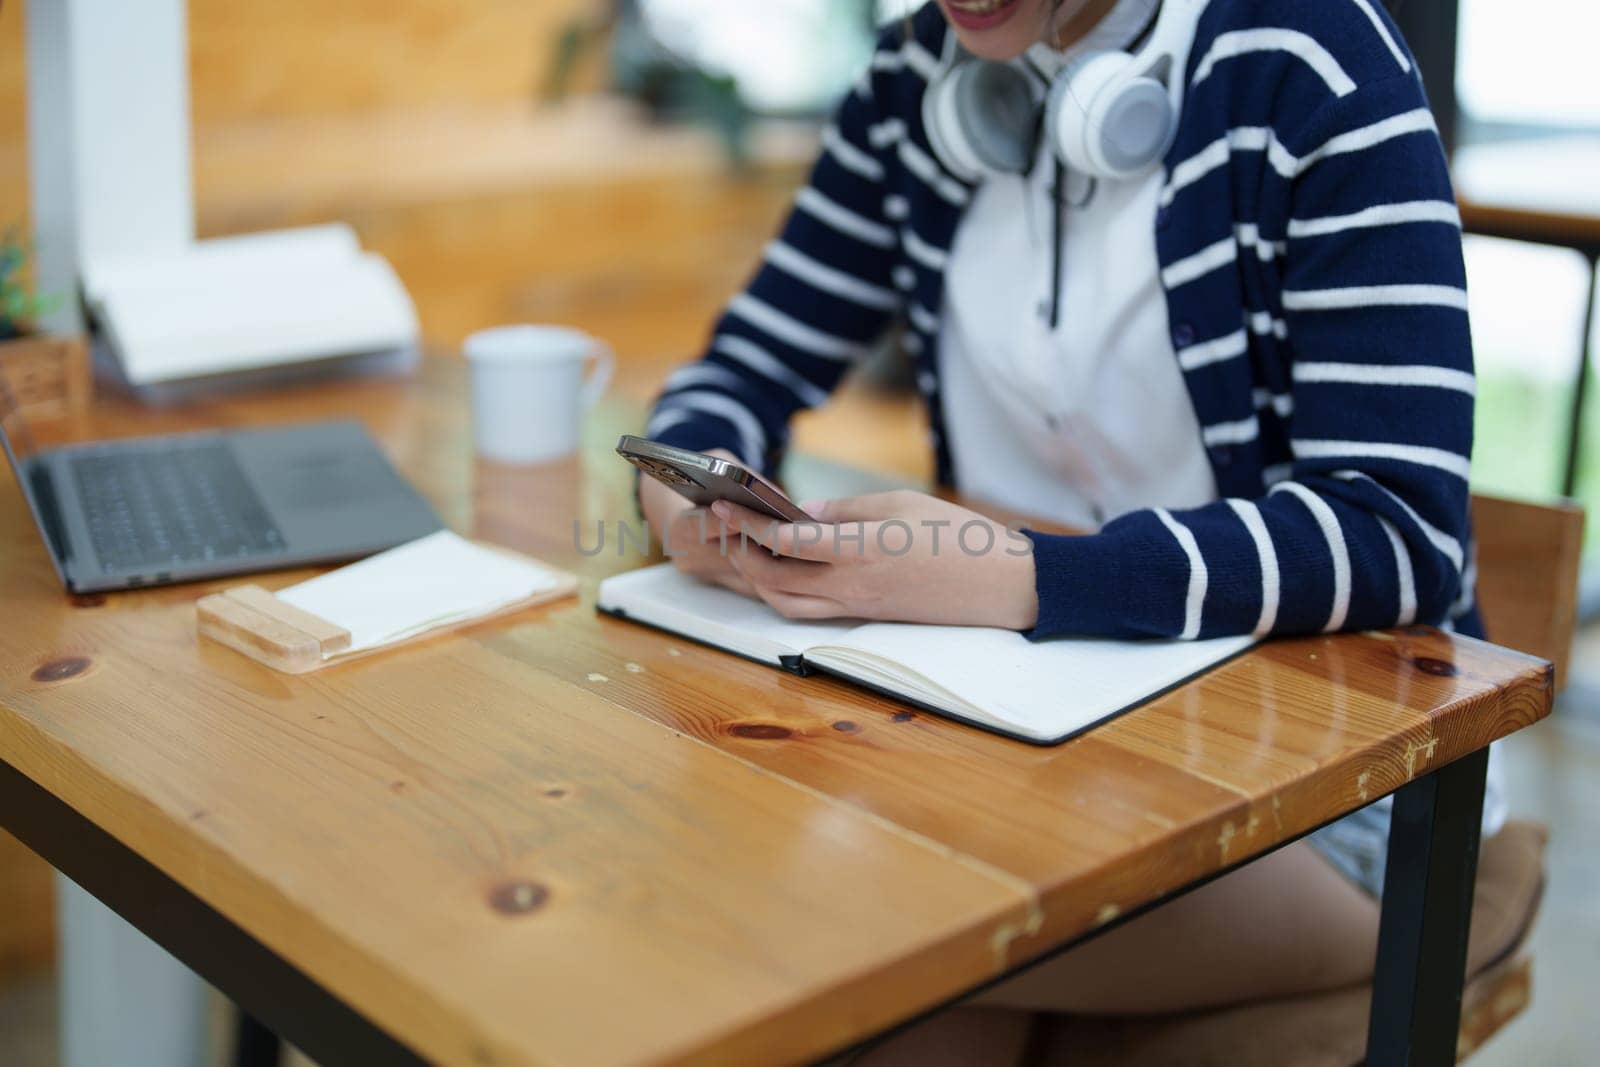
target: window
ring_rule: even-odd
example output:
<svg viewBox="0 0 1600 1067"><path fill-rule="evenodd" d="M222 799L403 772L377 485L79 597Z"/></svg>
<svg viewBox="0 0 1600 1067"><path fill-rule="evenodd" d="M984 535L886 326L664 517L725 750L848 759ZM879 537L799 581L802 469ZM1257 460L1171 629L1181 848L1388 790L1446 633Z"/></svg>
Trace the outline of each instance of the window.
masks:
<svg viewBox="0 0 1600 1067"><path fill-rule="evenodd" d="M1527 127L1600 127L1600 98L1595 67L1594 42L1600 39L1600 5L1590 0L1460 0L1460 35L1456 84L1462 111L1473 123Z"/></svg>
<svg viewBox="0 0 1600 1067"><path fill-rule="evenodd" d="M743 102L753 110L764 112L822 112L828 110L868 63L877 13L871 0L640 0L640 9L653 36L674 53L707 72L732 77Z"/></svg>
<svg viewBox="0 0 1600 1067"><path fill-rule="evenodd" d="M1596 93L1592 42L1600 36L1600 5L1586 0L1460 0L1454 85L1460 117L1456 175L1464 190L1497 203L1580 211L1600 152L1600 93ZM1465 245L1479 386L1474 481L1479 488L1515 495L1545 495L1560 488L1564 479L1575 377L1593 265L1575 250L1469 236ZM1600 406L1589 404L1583 415L1585 451L1576 489L1591 504L1600 497L1600 467L1595 446L1600 440ZM1589 545L1600 546L1596 524L1590 524Z"/></svg>

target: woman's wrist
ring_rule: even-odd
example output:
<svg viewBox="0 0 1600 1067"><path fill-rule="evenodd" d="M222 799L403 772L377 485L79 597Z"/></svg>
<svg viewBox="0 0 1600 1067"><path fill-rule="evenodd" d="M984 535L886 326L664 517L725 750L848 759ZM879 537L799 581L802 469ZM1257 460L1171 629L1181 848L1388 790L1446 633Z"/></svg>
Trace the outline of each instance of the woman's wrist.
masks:
<svg viewBox="0 0 1600 1067"><path fill-rule="evenodd" d="M1006 548L988 554L986 558L992 562L981 579L993 582L992 610L996 617L990 624L1001 628L1026 632L1036 627L1039 605L1036 574L1031 541L1026 541L1026 552L1012 546L1015 542L1007 544Z"/></svg>

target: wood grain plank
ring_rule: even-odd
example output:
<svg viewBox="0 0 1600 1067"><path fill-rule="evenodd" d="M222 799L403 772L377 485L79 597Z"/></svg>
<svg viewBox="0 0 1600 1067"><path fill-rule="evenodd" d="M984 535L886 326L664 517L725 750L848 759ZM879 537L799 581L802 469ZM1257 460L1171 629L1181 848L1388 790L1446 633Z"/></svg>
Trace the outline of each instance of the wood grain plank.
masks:
<svg viewBox="0 0 1600 1067"><path fill-rule="evenodd" d="M1075 741L1053 748L1028 747L878 698L831 679L795 677L621 621L589 614L585 600L558 630L511 629L484 636L487 647L573 682L593 670L619 680L605 691L616 702L794 780L830 792L1037 885L1047 920L1037 940L1053 943L1313 828L1538 718L1549 699L1548 678L1536 661L1483 643L1429 631L1276 642ZM1030 939L1017 938L1019 955L1036 948ZM1429 673L1449 661L1454 677ZM1526 674L1509 688L1500 679Z"/></svg>
<svg viewBox="0 0 1600 1067"><path fill-rule="evenodd" d="M944 989L945 979L900 973L906 961L934 948L961 973L998 971L994 931L1024 921L1033 906L1026 888L880 819L737 762L594 696L590 689L561 683L458 639L293 679L187 637L179 610L85 612L70 634L0 636L1 757L56 793L281 953L429 1055L445 1062L627 1062L684 1052L784 1006L811 1016L795 1039L846 1040L845 1021L873 1015L880 1026ZM883 977L886 961L895 978L872 1007L848 1003L850 983ZM628 1005L629 1027L605 1028L601 1019L617 1002Z"/></svg>

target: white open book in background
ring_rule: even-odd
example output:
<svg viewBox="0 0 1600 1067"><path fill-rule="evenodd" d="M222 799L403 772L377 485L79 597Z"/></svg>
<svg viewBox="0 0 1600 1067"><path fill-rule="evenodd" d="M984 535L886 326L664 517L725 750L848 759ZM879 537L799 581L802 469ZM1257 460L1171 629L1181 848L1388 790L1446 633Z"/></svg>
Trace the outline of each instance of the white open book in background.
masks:
<svg viewBox="0 0 1600 1067"><path fill-rule="evenodd" d="M1246 636L1196 641L1128 641L1076 638L1031 642L1015 632L1000 629L844 621L800 622L785 619L764 604L684 575L668 564L633 571L601 582L598 609L797 673L826 672L924 708L1016 738L1042 744L1060 743L1249 648L1258 639Z"/></svg>
<svg viewBox="0 0 1600 1067"><path fill-rule="evenodd" d="M162 255L146 254L89 260L83 267L83 292L126 382L138 387L342 357L399 352L401 364L414 358L418 330L415 310L402 283L386 259L362 250L354 230L343 223L208 239Z"/></svg>

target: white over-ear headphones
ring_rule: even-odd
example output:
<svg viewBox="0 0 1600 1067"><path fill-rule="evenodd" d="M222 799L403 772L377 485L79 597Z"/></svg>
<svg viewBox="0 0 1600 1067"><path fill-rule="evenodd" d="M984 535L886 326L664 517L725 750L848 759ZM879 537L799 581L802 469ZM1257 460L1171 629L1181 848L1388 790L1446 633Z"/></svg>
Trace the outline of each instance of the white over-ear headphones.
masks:
<svg viewBox="0 0 1600 1067"><path fill-rule="evenodd" d="M1164 0L1144 43L1134 52L1090 48L1072 59L1045 91L1018 65L976 59L959 48L953 30L948 36L945 58L923 97L923 121L931 145L948 170L974 183L994 174L1027 172L1041 136L1057 158L1071 170L1095 179L1126 180L1145 174L1161 160L1173 142L1182 101L1184 69L1205 0Z"/></svg>

